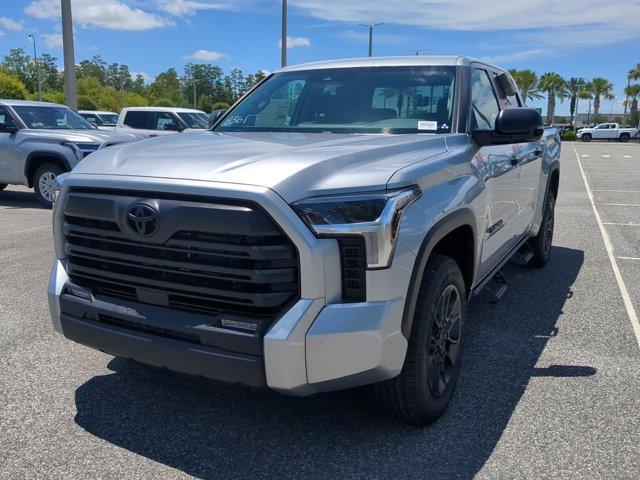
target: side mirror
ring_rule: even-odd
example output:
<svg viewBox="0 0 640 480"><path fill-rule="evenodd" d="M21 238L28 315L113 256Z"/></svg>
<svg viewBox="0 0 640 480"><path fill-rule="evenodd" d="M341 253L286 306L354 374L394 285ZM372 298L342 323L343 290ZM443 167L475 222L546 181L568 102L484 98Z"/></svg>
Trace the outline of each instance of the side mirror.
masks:
<svg viewBox="0 0 640 480"><path fill-rule="evenodd" d="M209 126L212 127L216 124L221 117L227 112L227 109L220 109L218 110L214 110L209 116Z"/></svg>
<svg viewBox="0 0 640 480"><path fill-rule="evenodd" d="M167 131L181 132L185 129L181 127L181 126L174 122L172 122L166 124L164 129Z"/></svg>
<svg viewBox="0 0 640 480"><path fill-rule="evenodd" d="M0 123L0 133L6 133L13 134L19 131L20 129L19 127L15 126L10 126L5 123L1 122Z"/></svg>
<svg viewBox="0 0 640 480"><path fill-rule="evenodd" d="M536 110L527 108L509 108L501 111L495 121L495 130L476 130L472 133L472 137L478 145L482 146L532 142L540 139L543 135L542 120L541 116Z"/></svg>

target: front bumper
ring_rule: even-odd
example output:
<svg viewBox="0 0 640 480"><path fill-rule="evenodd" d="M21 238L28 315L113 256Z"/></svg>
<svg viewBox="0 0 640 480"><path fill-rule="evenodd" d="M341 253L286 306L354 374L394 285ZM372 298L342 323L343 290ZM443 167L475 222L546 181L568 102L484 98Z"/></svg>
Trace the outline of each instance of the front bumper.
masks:
<svg viewBox="0 0 640 480"><path fill-rule="evenodd" d="M400 242L397 247L391 268L367 271L367 301L360 303L340 303L340 262L336 240L315 238L284 201L268 189L224 185L224 195L257 200L287 234L299 250L301 266L301 297L274 321L261 339L259 348L238 346L237 339L214 338L210 343L198 344L176 337L159 336L147 327L167 329L178 314L182 318L175 324L186 325L199 336L208 325L205 316L178 313L172 310L103 297L84 299L66 293L65 286L71 284L65 270L64 259L55 259L47 292L54 329L72 340L110 354L209 378L256 387L263 386L291 395L306 395L382 381L398 375L402 367L408 343L401 331L404 300L415 255ZM221 196L220 190L191 185L190 193L197 194L199 188L208 194ZM150 178L148 189L173 191L172 185L158 184ZM102 180L112 183L126 183L120 177ZM86 186L90 179L77 178L78 183ZM145 327L129 328L121 322L137 325ZM106 322L100 315L119 320ZM137 181L134 188L145 188Z"/></svg>

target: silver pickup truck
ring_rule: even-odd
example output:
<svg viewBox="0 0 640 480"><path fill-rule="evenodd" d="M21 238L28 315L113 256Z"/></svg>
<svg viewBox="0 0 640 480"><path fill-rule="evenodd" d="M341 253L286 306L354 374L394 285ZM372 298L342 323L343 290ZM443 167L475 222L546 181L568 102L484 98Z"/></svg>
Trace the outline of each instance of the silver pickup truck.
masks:
<svg viewBox="0 0 640 480"><path fill-rule="evenodd" d="M33 188L39 201L45 206L50 207L52 191L56 175L69 171L87 155L93 152L103 145L132 141L139 137L131 134L101 131L66 106L51 103L14 100L0 100L0 191L6 188L7 184L22 184Z"/></svg>
<svg viewBox="0 0 640 480"><path fill-rule="evenodd" d="M465 57L401 57L320 62L286 68L269 76L220 118L210 132L173 135L100 149L59 180L54 211L55 258L48 293L54 329L69 339L113 355L213 379L300 396L370 384L383 407L405 421L425 425L441 415L451 399L460 368L470 298L488 283L499 297L502 266L512 257L539 268L550 259L559 176L560 139L555 128L543 130L539 113L526 108L510 74L495 66Z"/></svg>

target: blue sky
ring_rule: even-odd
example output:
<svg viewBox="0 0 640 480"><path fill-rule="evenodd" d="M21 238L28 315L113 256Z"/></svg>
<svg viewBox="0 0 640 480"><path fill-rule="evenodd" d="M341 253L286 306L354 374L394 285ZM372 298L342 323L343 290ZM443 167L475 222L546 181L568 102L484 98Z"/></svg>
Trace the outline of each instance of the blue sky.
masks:
<svg viewBox="0 0 640 480"><path fill-rule="evenodd" d="M324 59L365 56L367 52L367 31L359 23L385 22L374 34L374 55L402 55L425 49L422 54L465 54L489 59L507 68L531 68L539 74L552 70L564 76L604 76L615 84L616 99L613 110L620 111L627 71L640 60L640 0L574 0L567 2L544 0L413 0L409 2L350 0L289 0L290 64ZM72 0L76 42L76 62L99 54L107 61L127 64L133 72L143 72L148 79L171 66L179 68L189 61L216 63L226 71L236 67L250 73L262 69L272 71L279 67L280 0ZM32 48L27 35L33 33L37 38L39 50L61 58L59 0L0 0L0 57L14 47ZM601 113L609 113L611 102L606 101L601 108ZM559 114L567 114L568 106L566 101L559 108Z"/></svg>

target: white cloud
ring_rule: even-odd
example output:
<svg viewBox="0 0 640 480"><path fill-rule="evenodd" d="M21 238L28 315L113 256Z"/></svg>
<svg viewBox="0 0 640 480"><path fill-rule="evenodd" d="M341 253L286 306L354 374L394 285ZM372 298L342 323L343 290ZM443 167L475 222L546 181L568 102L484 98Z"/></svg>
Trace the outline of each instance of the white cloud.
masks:
<svg viewBox="0 0 640 480"><path fill-rule="evenodd" d="M181 57L184 59L198 60L211 62L223 59L227 59L230 57L226 54L222 53L203 49L199 49L188 55Z"/></svg>
<svg viewBox="0 0 640 480"><path fill-rule="evenodd" d="M147 84L151 82L152 78L150 75L143 71L138 71L134 72L131 72L131 75L134 81L139 74L143 79L144 83Z"/></svg>
<svg viewBox="0 0 640 480"><path fill-rule="evenodd" d="M306 37L291 37L287 36L287 49L290 49L298 47L310 47L311 43L310 39ZM280 38L278 45L281 49L282 46L282 41Z"/></svg>
<svg viewBox="0 0 640 480"><path fill-rule="evenodd" d="M0 17L0 25L9 30L19 31L23 29L23 23L22 21L18 21L5 17Z"/></svg>
<svg viewBox="0 0 640 480"><path fill-rule="evenodd" d="M46 34L42 35L46 46L50 49L56 49L62 47L63 43L63 39L61 34L53 33L55 34Z"/></svg>
<svg viewBox="0 0 640 480"><path fill-rule="evenodd" d="M95 27L109 29L139 31L168 26L171 22L154 13L144 11L141 9L130 6L121 0L73 0L73 21L84 27ZM33 0L25 9L26 13L38 19L59 19L60 14L60 0Z"/></svg>
<svg viewBox="0 0 640 480"><path fill-rule="evenodd" d="M374 40L376 44L398 44L405 43L409 40L405 36L399 35L380 33L377 29L374 32ZM343 38L353 40L364 43L368 43L368 32L363 27L363 31L347 30L339 33L339 36Z"/></svg>
<svg viewBox="0 0 640 480"><path fill-rule="evenodd" d="M175 16L195 15L199 10L236 10L241 6L241 2L230 0L209 1L203 0L158 0L156 4L159 10L163 11Z"/></svg>
<svg viewBox="0 0 640 480"><path fill-rule="evenodd" d="M485 0L481 3L477 0L415 0L403 3L400 9L395 2L363 2L359 0L297 0L293 5L304 14L324 20L346 22L354 24L383 21L389 24L406 25L432 29L470 31L512 31L523 44L522 51L531 50L531 42L536 41L546 46L567 51L573 48L582 48L586 45L599 44L612 44L639 38L640 0L581 0L577 2L550 2L546 0ZM535 39L525 44L530 31ZM503 49L510 48L510 44L502 44Z"/></svg>

